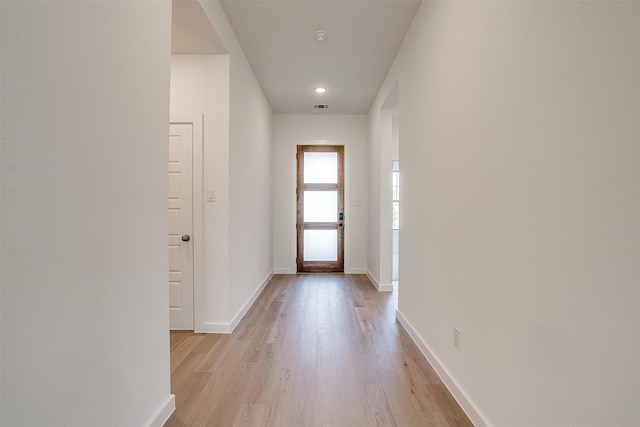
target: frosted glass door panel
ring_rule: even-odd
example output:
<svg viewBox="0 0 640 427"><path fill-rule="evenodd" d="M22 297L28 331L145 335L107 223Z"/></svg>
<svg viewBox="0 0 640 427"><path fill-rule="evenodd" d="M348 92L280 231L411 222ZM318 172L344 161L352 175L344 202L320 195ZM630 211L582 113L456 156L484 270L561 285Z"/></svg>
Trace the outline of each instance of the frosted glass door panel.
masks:
<svg viewBox="0 0 640 427"><path fill-rule="evenodd" d="M337 222L338 200L338 195L337 191L304 191L304 205L303 209L304 215L304 222Z"/></svg>
<svg viewBox="0 0 640 427"><path fill-rule="evenodd" d="M344 147L340 145L297 145L296 150L296 230L296 264L298 272L344 272L344 231L345 227L344 216Z"/></svg>
<svg viewBox="0 0 640 427"><path fill-rule="evenodd" d="M304 246L303 251L304 257L304 261L337 261L338 257L338 230L304 230Z"/></svg>
<svg viewBox="0 0 640 427"><path fill-rule="evenodd" d="M321 183L334 184L338 182L338 156L336 152L304 152L304 183L306 184Z"/></svg>

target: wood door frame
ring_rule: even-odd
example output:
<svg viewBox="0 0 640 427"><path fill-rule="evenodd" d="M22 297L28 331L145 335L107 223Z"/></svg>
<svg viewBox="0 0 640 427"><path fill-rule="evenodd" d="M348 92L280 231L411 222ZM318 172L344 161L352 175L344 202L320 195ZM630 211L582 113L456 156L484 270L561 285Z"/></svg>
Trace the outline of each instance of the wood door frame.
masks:
<svg viewBox="0 0 640 427"><path fill-rule="evenodd" d="M192 223L193 261L193 300L194 331L203 330L204 324L203 308L198 301L204 301L203 276L203 265L204 255L203 251L204 223L203 158L204 145L203 136L203 114L193 113L170 113L170 124L192 124L192 130L192 195ZM169 290L167 281L167 296Z"/></svg>
<svg viewBox="0 0 640 427"><path fill-rule="evenodd" d="M296 157L298 145L340 145L344 147L344 200L345 198L344 211L345 215L344 238L343 246L344 250L344 272L348 274L350 270L350 228L347 224L351 214L350 209L350 203L346 203L350 198L350 141L343 139L330 140L318 139L309 140L295 139L291 141L290 152L290 187L289 192L292 202L290 205L290 221L289 225L290 235L290 246L291 262L290 266L286 271L282 271L283 274L296 274L297 268L296 262L297 254L297 229L296 225L297 211L296 197L297 185L297 164Z"/></svg>
<svg viewBox="0 0 640 427"><path fill-rule="evenodd" d="M316 143L314 144L296 144L295 168L295 206L296 216L295 237L296 245L295 258L296 272L345 272L345 250L346 222L345 201L346 173L345 148L344 144ZM303 199L302 194L306 191L313 191L336 190L339 196L337 210L344 216L336 222L326 223L314 223L310 228L304 226L303 215ZM338 156L338 184L303 184L303 168L298 167L304 162L303 152L336 152ZM302 235L305 229L315 229L320 230L325 229L336 230L338 234L337 261L303 261L303 242Z"/></svg>

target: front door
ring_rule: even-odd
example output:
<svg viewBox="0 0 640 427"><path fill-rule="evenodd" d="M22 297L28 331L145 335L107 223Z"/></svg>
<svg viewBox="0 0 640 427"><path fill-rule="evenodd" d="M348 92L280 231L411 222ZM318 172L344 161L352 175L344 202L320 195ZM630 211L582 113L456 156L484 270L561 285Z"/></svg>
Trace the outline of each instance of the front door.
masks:
<svg viewBox="0 0 640 427"><path fill-rule="evenodd" d="M343 247L344 229L344 146L329 146L311 145L297 147L297 272L342 272L344 268L344 251Z"/></svg>
<svg viewBox="0 0 640 427"><path fill-rule="evenodd" d="M170 124L169 149L169 193L168 197L169 231L168 241L169 247L169 294L170 328L174 330L194 330L194 303L193 299L194 289L193 243L192 236L193 221L192 216L192 191L193 181L192 174L193 124Z"/></svg>

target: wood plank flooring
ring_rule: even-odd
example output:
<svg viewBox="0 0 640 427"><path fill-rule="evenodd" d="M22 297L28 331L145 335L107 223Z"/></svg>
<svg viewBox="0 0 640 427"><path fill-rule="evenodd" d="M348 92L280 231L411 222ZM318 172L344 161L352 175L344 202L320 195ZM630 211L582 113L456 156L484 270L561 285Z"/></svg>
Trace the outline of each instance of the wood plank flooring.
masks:
<svg viewBox="0 0 640 427"><path fill-rule="evenodd" d="M165 427L244 426L304 427L309 426L401 426L464 427L472 425L400 324L396 322L397 293L379 293L365 275L309 274L305 275L275 275L232 335L202 334L171 332L171 353L172 391L176 396L176 411L166 423Z"/></svg>

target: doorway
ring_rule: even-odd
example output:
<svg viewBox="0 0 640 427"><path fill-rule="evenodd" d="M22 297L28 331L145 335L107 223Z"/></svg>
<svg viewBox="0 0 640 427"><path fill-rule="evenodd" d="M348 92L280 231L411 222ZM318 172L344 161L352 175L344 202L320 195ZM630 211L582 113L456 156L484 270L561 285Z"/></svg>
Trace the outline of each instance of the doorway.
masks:
<svg viewBox="0 0 640 427"><path fill-rule="evenodd" d="M297 215L296 229L297 233L297 253L296 260L298 272L344 272L344 147L332 145L298 145L297 150L297 181L296 185Z"/></svg>

